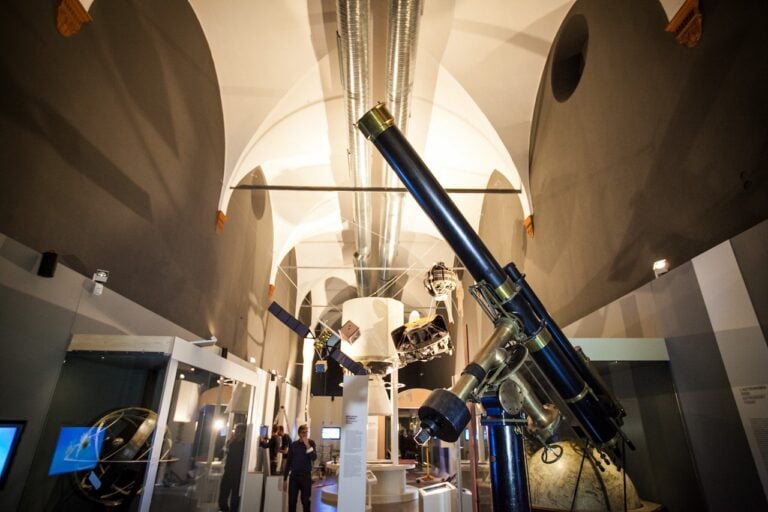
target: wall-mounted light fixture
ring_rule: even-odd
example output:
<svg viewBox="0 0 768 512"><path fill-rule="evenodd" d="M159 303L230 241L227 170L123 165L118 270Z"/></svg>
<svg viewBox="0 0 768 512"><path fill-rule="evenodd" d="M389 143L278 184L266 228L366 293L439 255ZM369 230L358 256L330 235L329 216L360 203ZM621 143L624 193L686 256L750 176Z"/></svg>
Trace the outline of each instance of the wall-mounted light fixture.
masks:
<svg viewBox="0 0 768 512"><path fill-rule="evenodd" d="M652 267L654 274L656 278L668 272L670 268L669 262L665 259L661 259L654 262Z"/></svg>
<svg viewBox="0 0 768 512"><path fill-rule="evenodd" d="M108 270L98 269L94 272L92 279L94 285L92 290L92 294L99 297L102 293L104 288L104 283L106 283L109 277L110 273Z"/></svg>

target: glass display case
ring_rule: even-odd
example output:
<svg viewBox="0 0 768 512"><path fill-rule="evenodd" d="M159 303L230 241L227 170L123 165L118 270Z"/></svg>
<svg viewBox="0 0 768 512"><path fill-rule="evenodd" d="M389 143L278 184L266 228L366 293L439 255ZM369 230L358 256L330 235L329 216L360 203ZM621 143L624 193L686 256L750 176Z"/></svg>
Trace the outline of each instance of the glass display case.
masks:
<svg viewBox="0 0 768 512"><path fill-rule="evenodd" d="M214 351L176 337L149 337L94 335L75 335L70 343L21 501L21 510L102 510L106 507L135 511L173 510L177 512L219 510L219 497L229 496L232 510L237 510L237 498L249 471L253 472L257 465L258 427L263 418L265 397L269 384L269 374L224 358Z"/></svg>

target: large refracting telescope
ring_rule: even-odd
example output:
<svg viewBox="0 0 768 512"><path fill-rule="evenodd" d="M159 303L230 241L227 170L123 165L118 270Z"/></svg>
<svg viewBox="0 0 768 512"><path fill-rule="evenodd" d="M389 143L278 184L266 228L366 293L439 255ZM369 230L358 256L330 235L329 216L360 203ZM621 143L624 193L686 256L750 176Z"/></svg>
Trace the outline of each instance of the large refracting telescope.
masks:
<svg viewBox="0 0 768 512"><path fill-rule="evenodd" d="M358 128L376 147L441 233L475 281L470 291L495 326L495 330L463 372L452 388L434 390L419 410L421 429L416 440L423 443L431 437L454 443L471 419L465 402L474 401L482 403L488 415L496 419L488 422L490 448L493 456L491 467L495 506L502 510L529 510L524 461L520 436L514 434L525 417L533 421L544 434L542 441L557 428L556 418L535 399L529 385L517 370L528 354L545 376L586 435L595 447L617 459L616 453L626 440L620 429L624 410L608 390L586 358L574 349L513 263L502 268L398 128L384 105L379 103L358 121ZM508 405L517 394L523 397L518 410Z"/></svg>

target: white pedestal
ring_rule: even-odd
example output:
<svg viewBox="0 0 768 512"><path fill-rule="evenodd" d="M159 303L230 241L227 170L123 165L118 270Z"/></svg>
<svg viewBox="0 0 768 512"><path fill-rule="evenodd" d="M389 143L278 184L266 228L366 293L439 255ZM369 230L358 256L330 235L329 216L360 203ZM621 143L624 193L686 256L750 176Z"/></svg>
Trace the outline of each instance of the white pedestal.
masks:
<svg viewBox="0 0 768 512"><path fill-rule="evenodd" d="M264 479L264 474L260 472L250 472L245 475L241 491L241 502L240 507L242 511L257 512L261 512L261 502ZM240 511L232 511L236 512Z"/></svg>
<svg viewBox="0 0 768 512"><path fill-rule="evenodd" d="M456 512L458 508L457 491L454 485L444 482L424 487L419 489L420 501L420 512Z"/></svg>
<svg viewBox="0 0 768 512"><path fill-rule="evenodd" d="M415 487L406 485L406 481L405 474L406 470L415 468L414 464L398 464L369 462L366 467L376 476L377 482L372 486L371 493L371 504L397 503L401 503L413 501L418 499L418 491Z"/></svg>
<svg viewBox="0 0 768 512"><path fill-rule="evenodd" d="M284 508L284 502L287 502L287 492L282 491L282 487L283 476L270 476L265 479L265 489L264 512L283 512Z"/></svg>
<svg viewBox="0 0 768 512"><path fill-rule="evenodd" d="M371 485L370 490L369 502L374 505L387 504L408 503L418 500L419 496L418 489L406 484L405 471L414 468L414 464L395 464L376 462L367 462L367 470L373 473L377 481ZM326 486L322 491L321 495L324 502L331 504L337 504L337 486ZM339 472L339 464L328 463L327 467L335 472Z"/></svg>
<svg viewBox="0 0 768 512"><path fill-rule="evenodd" d="M473 509L472 504L472 499L473 499L471 490L466 489L462 489L461 496L461 507L460 512L472 512Z"/></svg>

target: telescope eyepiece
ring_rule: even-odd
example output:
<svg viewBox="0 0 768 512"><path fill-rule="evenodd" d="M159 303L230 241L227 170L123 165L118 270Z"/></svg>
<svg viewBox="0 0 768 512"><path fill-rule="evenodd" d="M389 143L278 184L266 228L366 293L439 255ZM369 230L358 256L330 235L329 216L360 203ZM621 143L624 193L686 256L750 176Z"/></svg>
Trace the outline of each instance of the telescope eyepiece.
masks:
<svg viewBox="0 0 768 512"><path fill-rule="evenodd" d="M430 440L432 436L430 432L431 428L422 426L422 427L414 437L415 442L420 446L422 446Z"/></svg>

